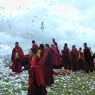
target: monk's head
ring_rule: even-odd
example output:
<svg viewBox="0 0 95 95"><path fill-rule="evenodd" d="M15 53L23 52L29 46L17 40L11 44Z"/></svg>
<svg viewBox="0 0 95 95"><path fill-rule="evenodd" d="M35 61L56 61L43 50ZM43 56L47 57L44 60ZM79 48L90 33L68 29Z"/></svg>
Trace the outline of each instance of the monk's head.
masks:
<svg viewBox="0 0 95 95"><path fill-rule="evenodd" d="M35 42L35 40L33 40L32 43L33 45Z"/></svg>
<svg viewBox="0 0 95 95"><path fill-rule="evenodd" d="M49 48L49 44L45 44L45 49L48 49Z"/></svg>
<svg viewBox="0 0 95 95"><path fill-rule="evenodd" d="M31 48L30 51L30 56L32 56L36 55L36 50L33 48Z"/></svg>
<svg viewBox="0 0 95 95"><path fill-rule="evenodd" d="M66 44L65 42L64 47L67 47L67 43Z"/></svg>
<svg viewBox="0 0 95 95"><path fill-rule="evenodd" d="M84 48L86 48L87 47L87 43L84 43Z"/></svg>
<svg viewBox="0 0 95 95"><path fill-rule="evenodd" d="M76 48L76 45L73 45L72 47L73 49Z"/></svg>
<svg viewBox="0 0 95 95"><path fill-rule="evenodd" d="M82 48L80 46L79 51L82 51Z"/></svg>
<svg viewBox="0 0 95 95"><path fill-rule="evenodd" d="M44 48L44 44L40 44L40 47L39 47L42 51Z"/></svg>
<svg viewBox="0 0 95 95"><path fill-rule="evenodd" d="M18 47L19 45L19 43L17 42L15 42L15 47Z"/></svg>

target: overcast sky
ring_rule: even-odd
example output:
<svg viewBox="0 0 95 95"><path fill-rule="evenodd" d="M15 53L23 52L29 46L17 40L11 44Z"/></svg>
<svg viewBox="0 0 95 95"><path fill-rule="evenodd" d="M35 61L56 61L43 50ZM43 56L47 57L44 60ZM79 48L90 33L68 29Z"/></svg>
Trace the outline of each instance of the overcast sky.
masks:
<svg viewBox="0 0 95 95"><path fill-rule="evenodd" d="M94 51L95 49L95 39L94 41L95 35L95 0L0 0L0 42L5 45L7 45L7 49L12 48L14 47L14 43L15 41L19 41L24 50L29 49L31 46L31 42L34 38L37 42L38 43L51 43L51 39L55 37L58 42L59 46L61 49L66 41L67 42L69 47L76 43L77 47L83 46L83 42L87 42L89 46L91 46ZM42 24L43 22L43 26Z"/></svg>

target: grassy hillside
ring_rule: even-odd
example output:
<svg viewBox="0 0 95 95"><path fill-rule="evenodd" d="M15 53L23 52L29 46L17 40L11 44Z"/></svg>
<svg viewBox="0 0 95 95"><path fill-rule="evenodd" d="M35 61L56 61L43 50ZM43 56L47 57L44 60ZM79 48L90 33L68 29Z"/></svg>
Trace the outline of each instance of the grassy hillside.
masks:
<svg viewBox="0 0 95 95"><path fill-rule="evenodd" d="M68 76L63 75L59 75L54 77L55 82L52 86L47 88L48 94L49 95L95 95L95 72L93 73L78 72L74 72L72 73ZM28 73L29 72L25 71L19 75L14 75L11 71L8 66L9 66L10 62L9 60L1 60L0 63L0 69L1 67L0 74L0 95L27 95L27 87Z"/></svg>

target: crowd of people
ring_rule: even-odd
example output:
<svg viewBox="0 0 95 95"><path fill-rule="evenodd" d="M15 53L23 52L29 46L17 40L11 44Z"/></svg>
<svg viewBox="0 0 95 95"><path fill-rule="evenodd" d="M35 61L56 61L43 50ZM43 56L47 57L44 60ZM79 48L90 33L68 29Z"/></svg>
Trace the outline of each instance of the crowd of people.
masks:
<svg viewBox="0 0 95 95"><path fill-rule="evenodd" d="M28 95L47 95L46 87L51 86L54 82L53 73L54 73L53 69L61 69L63 66L66 69L70 70L75 71L81 70L87 72L87 73L92 72L95 70L94 66L94 62L95 54L92 53L91 48L88 47L86 42L85 44L84 42L84 47L83 51L80 47L78 51L75 45L73 45L71 51L68 47L68 44L66 43L64 44L63 51L62 49L60 53L56 40L55 42L55 39L52 39L53 44L50 47L49 44L41 44L38 46L34 40L32 42L32 46L28 54L24 55L22 48L20 47L18 42L15 43L15 46L12 51L12 57L11 55L12 64L10 68L11 68L13 72L17 73L21 73L24 70L28 70L29 74L28 85ZM21 68L24 67L23 69Z"/></svg>

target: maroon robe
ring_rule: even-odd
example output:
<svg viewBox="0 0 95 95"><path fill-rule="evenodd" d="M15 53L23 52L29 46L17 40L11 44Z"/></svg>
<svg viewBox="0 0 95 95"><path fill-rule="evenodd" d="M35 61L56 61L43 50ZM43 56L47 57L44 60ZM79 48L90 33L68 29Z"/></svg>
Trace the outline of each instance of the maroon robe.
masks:
<svg viewBox="0 0 95 95"><path fill-rule="evenodd" d="M50 50L51 49L47 49L44 54L44 55L41 60L41 62L43 65L43 69L45 82L45 85L48 86L52 85L54 83L53 74L53 69L51 61L52 55L51 57L52 54Z"/></svg>
<svg viewBox="0 0 95 95"><path fill-rule="evenodd" d="M51 47L52 57L51 61L53 62L51 62L54 68L59 68L61 65L61 54L60 54L57 46L53 46L55 47Z"/></svg>
<svg viewBox="0 0 95 95"><path fill-rule="evenodd" d="M53 48L52 46L51 48L53 52L52 61L53 67L56 68L61 68L61 62L62 64L61 60L62 62L61 57L61 55L59 51L57 43L54 38L52 40L54 44Z"/></svg>
<svg viewBox="0 0 95 95"><path fill-rule="evenodd" d="M82 51L78 51L78 60L77 69L80 70L84 70L84 55Z"/></svg>
<svg viewBox="0 0 95 95"><path fill-rule="evenodd" d="M47 92L45 86L44 78L43 71L41 65L40 65L37 57L35 55L35 59L32 59L30 65L31 63L32 68L31 66L29 70L29 74L28 87L28 95L47 95Z"/></svg>
<svg viewBox="0 0 95 95"><path fill-rule="evenodd" d="M69 55L69 49L66 47L65 46L62 52L62 66L66 69L70 69L70 61L69 58L70 60Z"/></svg>
<svg viewBox="0 0 95 95"><path fill-rule="evenodd" d="M38 45L35 43L33 43L32 48L34 48L37 52L38 50Z"/></svg>
<svg viewBox="0 0 95 95"><path fill-rule="evenodd" d="M78 52L76 48L75 48L71 50L71 62L70 69L74 71L77 70L78 57Z"/></svg>
<svg viewBox="0 0 95 95"><path fill-rule="evenodd" d="M12 54L11 59L13 63L11 67L13 72L18 73L22 72L22 64L24 59L24 55L23 51L21 47L18 46L16 47L12 50ZM16 57L17 56L19 57Z"/></svg>
<svg viewBox="0 0 95 95"><path fill-rule="evenodd" d="M40 57L42 58L44 56L45 50L43 49L44 50L40 49L41 51Z"/></svg>

